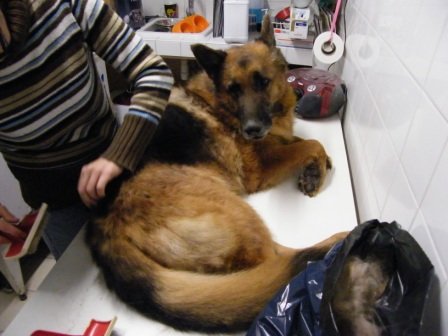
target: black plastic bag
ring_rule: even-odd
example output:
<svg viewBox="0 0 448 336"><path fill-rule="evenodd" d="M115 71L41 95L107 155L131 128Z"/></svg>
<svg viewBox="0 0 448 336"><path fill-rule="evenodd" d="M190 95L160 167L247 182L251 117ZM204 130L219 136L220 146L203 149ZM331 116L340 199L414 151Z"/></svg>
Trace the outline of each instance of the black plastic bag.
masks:
<svg viewBox="0 0 448 336"><path fill-rule="evenodd" d="M386 223L373 220L356 227L343 242L336 244L327 254L323 260L309 262L307 268L297 276L273 298L253 323L246 336L272 336L301 335L320 336L349 335L354 333L347 331L346 321L342 323L333 306L335 296L340 288L341 274L347 260L355 256L361 260L375 259L381 263L388 272L388 278L384 292L373 305L374 321L383 335L419 335L427 296L434 274L433 266L419 245L407 231L401 229L396 222Z"/></svg>

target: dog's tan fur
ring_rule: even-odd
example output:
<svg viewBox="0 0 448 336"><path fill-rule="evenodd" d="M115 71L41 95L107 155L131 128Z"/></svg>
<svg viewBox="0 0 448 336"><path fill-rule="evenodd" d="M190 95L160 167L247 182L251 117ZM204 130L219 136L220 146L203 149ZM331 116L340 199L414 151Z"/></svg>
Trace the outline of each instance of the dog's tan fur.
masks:
<svg viewBox="0 0 448 336"><path fill-rule="evenodd" d="M364 260L356 256L349 256L344 264L332 302L334 317L336 321L341 335L378 336L382 335L382 328L375 320L375 304L381 297L384 293L389 280L389 275L380 259L371 257Z"/></svg>
<svg viewBox="0 0 448 336"><path fill-rule="evenodd" d="M207 331L225 331L245 329L268 301L279 289L306 266L307 261L322 258L332 245L346 234L336 235L321 243L303 250L294 250L277 245L259 216L241 197L276 185L293 174L299 173L299 189L311 196L316 195L323 182L330 163L326 153L319 141L299 139L292 134L295 95L285 79L286 63L274 45L271 27L269 21L264 23L260 40L224 51L214 51L203 46L194 46L193 51L205 71L190 80L184 88L174 88L167 111L178 111L181 116L187 115L197 127L195 150L184 157L183 151L192 148L192 143L182 143L172 148L181 153L182 160L176 157L167 159L154 148L150 148L148 159L140 171L124 183L105 214L90 225L87 237L93 256L103 271L108 284L123 300L144 313L180 329L191 329ZM165 142L189 132L193 125L186 125L178 134L167 135L160 131Z"/></svg>

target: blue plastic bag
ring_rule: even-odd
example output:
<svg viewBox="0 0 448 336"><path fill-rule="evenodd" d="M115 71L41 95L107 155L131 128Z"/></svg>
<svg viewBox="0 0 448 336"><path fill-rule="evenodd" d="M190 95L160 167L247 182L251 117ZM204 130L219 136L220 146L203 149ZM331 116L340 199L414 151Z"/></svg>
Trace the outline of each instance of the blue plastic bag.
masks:
<svg viewBox="0 0 448 336"><path fill-rule="evenodd" d="M332 308L332 301L338 288L338 281L347 258L354 255L362 259L374 256L382 258L389 269L392 267L385 291L373 307L375 312L375 323L380 327L381 335L419 335L426 301L434 273L433 266L419 245L407 231L401 229L396 222L386 223L373 220L356 227L343 242L336 244L322 260L310 261L305 270L291 280L268 304L253 323L246 336L288 336L293 335L316 336L329 336L344 335L338 318Z"/></svg>

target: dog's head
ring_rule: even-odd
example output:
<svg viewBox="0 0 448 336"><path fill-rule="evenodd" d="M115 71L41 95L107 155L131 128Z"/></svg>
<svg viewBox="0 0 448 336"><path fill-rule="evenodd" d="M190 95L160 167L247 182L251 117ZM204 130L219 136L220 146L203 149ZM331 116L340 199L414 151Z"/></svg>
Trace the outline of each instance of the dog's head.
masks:
<svg viewBox="0 0 448 336"><path fill-rule="evenodd" d="M282 102L287 86L285 75L287 64L281 53L275 46L275 38L269 16L266 15L263 20L261 35L257 40L241 46L235 46L225 51L212 49L200 44L193 45L192 50L198 62L214 83L218 102L227 112L232 114L239 122L242 135L247 139L252 140L262 139L270 130L275 116L285 113Z"/></svg>

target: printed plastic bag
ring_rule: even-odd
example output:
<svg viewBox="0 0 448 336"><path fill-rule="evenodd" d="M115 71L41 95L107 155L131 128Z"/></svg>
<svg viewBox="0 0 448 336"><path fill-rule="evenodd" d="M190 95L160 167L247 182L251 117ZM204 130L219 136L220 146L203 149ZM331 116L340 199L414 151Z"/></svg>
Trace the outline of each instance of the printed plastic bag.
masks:
<svg viewBox="0 0 448 336"><path fill-rule="evenodd" d="M255 320L246 336L286 336L293 335L328 336L357 334L352 330L357 321L342 318L338 314L336 307L340 298L345 279L341 280L344 268L354 258L369 263L371 259L377 261L387 275L387 280L384 284L385 288L380 296L372 305L372 321L380 335L419 335L426 300L433 277L433 266L419 245L407 231L401 229L396 222L388 223L372 220L356 227L343 242L336 244L327 254L323 260L310 261L306 269L298 275L273 298ZM368 279L360 279L361 283Z"/></svg>

